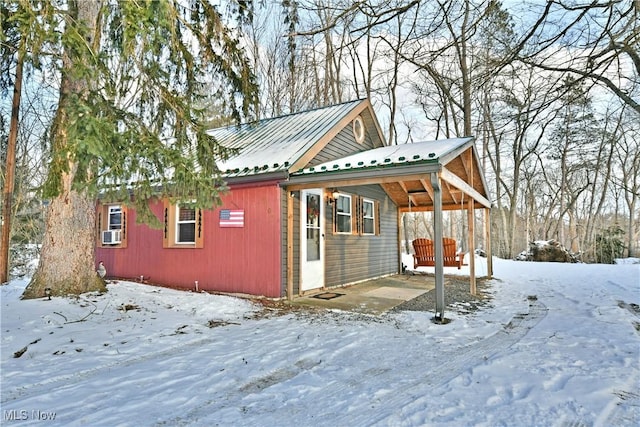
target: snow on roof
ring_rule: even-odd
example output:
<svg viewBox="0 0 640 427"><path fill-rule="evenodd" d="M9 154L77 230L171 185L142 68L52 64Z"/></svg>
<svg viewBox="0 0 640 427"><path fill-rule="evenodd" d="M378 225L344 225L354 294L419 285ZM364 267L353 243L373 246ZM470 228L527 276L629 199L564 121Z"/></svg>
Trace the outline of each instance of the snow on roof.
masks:
<svg viewBox="0 0 640 427"><path fill-rule="evenodd" d="M369 168L375 168L414 163L433 163L439 161L448 154L471 141L472 137L458 138L402 144L382 147L372 149L327 162L298 171L293 175L305 175L317 173Z"/></svg>
<svg viewBox="0 0 640 427"><path fill-rule="evenodd" d="M341 104L273 118L260 120L252 123L209 130L208 134L215 137L220 144L225 147L239 150L238 154L225 161L220 161L218 165L224 176L229 177L246 176L287 170L343 118L365 100L357 100Z"/></svg>

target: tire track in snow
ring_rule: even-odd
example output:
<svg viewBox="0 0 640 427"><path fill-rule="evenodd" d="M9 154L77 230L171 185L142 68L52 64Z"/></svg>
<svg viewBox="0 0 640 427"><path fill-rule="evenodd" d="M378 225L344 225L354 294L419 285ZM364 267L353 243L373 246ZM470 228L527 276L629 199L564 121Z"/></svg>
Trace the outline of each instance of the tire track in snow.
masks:
<svg viewBox="0 0 640 427"><path fill-rule="evenodd" d="M635 370L621 390L615 390L613 397L598 417L594 424L596 427L600 426L615 425L640 425L640 394L638 391L640 388L640 376L639 371ZM640 317L640 310L637 304L632 304L618 300L618 307L628 311L637 318ZM632 323L638 333L638 322Z"/></svg>
<svg viewBox="0 0 640 427"><path fill-rule="evenodd" d="M206 337L175 345L166 349L123 360L119 360L93 368L49 378L43 381L29 384L18 387L11 390L3 390L0 403L4 404L8 402L22 398L45 394L63 385L67 386L76 384L86 380L91 377L99 374L106 370L112 370L124 367L128 367L146 361L171 355L176 355L184 352L194 347L198 347L204 344L212 343L216 341L216 337Z"/></svg>
<svg viewBox="0 0 640 427"><path fill-rule="evenodd" d="M438 367L437 371L424 372L424 360L418 357L408 360L400 372L394 369L398 377L406 379L400 391L395 390L384 398L384 406L400 408L410 408L412 403L425 395L424 389L431 390L447 383L461 374L506 350L525 336L527 332L543 319L547 312L546 306L535 299L529 299L529 313L518 314L498 332L479 342L460 349L441 354L442 363ZM247 408L242 402L248 395L261 392L269 387L290 380L321 363L307 359L298 361L292 366L278 369L257 377L232 390L226 389L217 391L205 401L178 417L158 422L156 425L186 425L206 419L217 413L233 410L246 411L247 417L254 417L267 425L287 420L294 424L302 422L298 417L303 416L308 417L313 410L302 403L280 407L275 415L272 407ZM361 370L350 366L351 375L344 377L342 383L334 383L320 392L323 402L340 402L347 396L353 396L352 391L389 389L389 368L368 368L364 365ZM332 413L330 404L320 404L323 413L317 413L313 420L313 425L322 425L325 418L331 425L338 419L348 422L349 425L394 424L393 415L380 419L372 419L371 400L360 400L349 410L354 414L344 413L344 408L339 407ZM305 417L306 423L311 420ZM374 380L377 384L371 385Z"/></svg>
<svg viewBox="0 0 640 427"><path fill-rule="evenodd" d="M457 377L462 373L483 363L487 360L496 357L518 342L536 325L546 316L548 310L546 306L535 298L529 298L529 312L515 315L508 324L491 336L479 342L454 351L443 353L440 357L442 363L438 365L438 370L429 372L424 375L417 375L412 384L404 386L402 390L384 400L385 406L408 409L407 413L413 413L412 406L422 406L423 402L419 400L425 396L425 389L430 391L447 383ZM372 419L371 414L367 412L365 406L357 408L358 415L348 419L350 425L396 424L397 420L397 414L385 416L380 419ZM413 367L408 367L417 373L424 372L419 362Z"/></svg>
<svg viewBox="0 0 640 427"><path fill-rule="evenodd" d="M599 415L594 424L595 427L606 426L638 425L640 422L640 393L638 393L639 383L639 375L636 370L625 385L623 390L614 390L614 396Z"/></svg>
<svg viewBox="0 0 640 427"><path fill-rule="evenodd" d="M229 409L233 410L237 409L242 411L243 409L241 402L245 397L251 394L258 393L272 386L291 379L303 372L311 369L321 364L321 361L317 361L312 359L302 359L297 361L291 366L276 369L264 374L255 377L236 388L230 389L222 389L210 395L208 399L177 417L156 422L156 426L183 426L192 425L218 411Z"/></svg>
<svg viewBox="0 0 640 427"><path fill-rule="evenodd" d="M529 313L516 314L507 325L491 336L479 342L458 350L450 352L450 354L443 354L442 358L444 362L440 365L443 369L425 379L426 383L435 386L443 385L459 375L463 371L473 367L501 353L519 341L537 324L547 315L547 307L536 299L529 299Z"/></svg>
<svg viewBox="0 0 640 427"><path fill-rule="evenodd" d="M422 390L426 387L430 389L446 383L463 372L506 349L518 341L546 315L546 306L536 301L530 301L529 313L517 315L498 332L484 340L456 351L442 354L438 371L430 371L423 376L415 374L423 371L424 361L417 357L402 368L403 377L411 379L399 392L385 399L385 404L401 408L425 394ZM251 394L258 394L269 387L289 380L319 365L319 361L308 359L298 360L293 366L275 370L256 377L232 389L226 388L212 395L209 399L178 417L170 420L159 421L158 425L172 425L189 424L214 412L242 408L242 399ZM175 345L166 349L125 360L121 360L78 372L58 376L42 381L3 391L2 404L23 398L45 394L62 386L73 385L84 381L105 371L128 367L143 362L168 356L177 355L216 341L218 337L206 337ZM329 389L322 392L323 399L327 401L341 401L343 396L350 391L371 387L368 382L377 377L378 389L384 389L389 387L387 369L368 368L354 371L340 384L333 384ZM350 423L360 425L380 422L384 423L384 419L372 420L367 409L369 402L364 402L353 408L357 414ZM304 404L284 409L294 417L305 412ZM324 413L335 421L337 415L344 417L345 413L335 414ZM251 415L263 415L268 418L274 414L259 414L251 413ZM323 419L316 419L320 424Z"/></svg>

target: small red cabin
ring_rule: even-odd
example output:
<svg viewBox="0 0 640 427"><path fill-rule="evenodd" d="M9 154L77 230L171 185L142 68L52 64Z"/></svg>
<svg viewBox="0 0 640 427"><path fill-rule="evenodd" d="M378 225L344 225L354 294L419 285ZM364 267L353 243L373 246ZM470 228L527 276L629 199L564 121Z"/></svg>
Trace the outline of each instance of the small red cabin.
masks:
<svg viewBox="0 0 640 427"><path fill-rule="evenodd" d="M258 295L275 298L298 295L311 291L399 273L401 269L398 232L400 214L410 202L415 210L423 199L429 201L429 175L442 170L443 161L452 168L446 176L452 183L452 204L456 204L455 185L488 206L484 182L472 138L387 146L369 100L358 100L346 103L243 125L210 130L222 146L237 150L238 154L218 165L230 190L222 198L222 207L211 210L200 210L159 200L151 204L152 212L165 224L159 231L136 223L136 212L122 204L97 203L96 259L103 262L110 277L147 281L168 286L217 292ZM417 186L423 190L420 194L412 189Z"/></svg>

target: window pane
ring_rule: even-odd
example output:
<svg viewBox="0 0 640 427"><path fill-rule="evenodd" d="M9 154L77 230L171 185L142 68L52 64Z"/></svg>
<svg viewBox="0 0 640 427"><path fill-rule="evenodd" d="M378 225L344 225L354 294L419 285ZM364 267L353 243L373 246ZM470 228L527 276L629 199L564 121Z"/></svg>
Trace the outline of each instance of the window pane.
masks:
<svg viewBox="0 0 640 427"><path fill-rule="evenodd" d="M109 217L109 229L120 229L121 227L121 213L111 213Z"/></svg>
<svg viewBox="0 0 640 427"><path fill-rule="evenodd" d="M365 217L373 217L373 203L365 201L363 203L363 213Z"/></svg>
<svg viewBox="0 0 640 427"><path fill-rule="evenodd" d="M375 234L374 221L374 202L364 200L363 203L363 231L362 229L363 234Z"/></svg>
<svg viewBox="0 0 640 427"><path fill-rule="evenodd" d="M195 221L195 209L193 208L184 208L180 207L179 210L179 221Z"/></svg>
<svg viewBox="0 0 640 427"><path fill-rule="evenodd" d="M307 261L312 261L320 259L320 233L318 229L312 228L307 228L307 242L306 240L307 247Z"/></svg>
<svg viewBox="0 0 640 427"><path fill-rule="evenodd" d="M351 220L351 197L342 195L340 195L336 202L336 228L337 232L345 233L349 233L352 231Z"/></svg>
<svg viewBox="0 0 640 427"><path fill-rule="evenodd" d="M114 206L110 207L109 206L108 230L116 230L121 229L122 221L122 212L120 206Z"/></svg>
<svg viewBox="0 0 640 427"><path fill-rule="evenodd" d="M337 221L337 231L340 232L344 232L348 233L351 232L351 217L348 215L342 215L338 214L336 219Z"/></svg>
<svg viewBox="0 0 640 427"><path fill-rule="evenodd" d="M367 234L374 234L374 220L369 218L365 218L364 221L364 233Z"/></svg>
<svg viewBox="0 0 640 427"><path fill-rule="evenodd" d="M316 194L307 194L307 226L318 227L320 226L320 196Z"/></svg>
<svg viewBox="0 0 640 427"><path fill-rule="evenodd" d="M195 223L179 223L178 226L178 235L177 241L180 243L195 243Z"/></svg>
<svg viewBox="0 0 640 427"><path fill-rule="evenodd" d="M350 214L351 210L351 201L350 197L340 195L338 198L336 205L337 205L337 212L345 213Z"/></svg>
<svg viewBox="0 0 640 427"><path fill-rule="evenodd" d="M187 207L178 206L177 210L176 239L176 243L195 243L195 237L196 209Z"/></svg>

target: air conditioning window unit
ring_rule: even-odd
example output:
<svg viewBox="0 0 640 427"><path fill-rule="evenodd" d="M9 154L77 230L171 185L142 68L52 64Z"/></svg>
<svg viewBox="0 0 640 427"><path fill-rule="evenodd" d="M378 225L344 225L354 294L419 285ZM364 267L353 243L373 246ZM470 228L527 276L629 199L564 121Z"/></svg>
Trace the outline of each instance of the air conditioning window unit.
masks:
<svg viewBox="0 0 640 427"><path fill-rule="evenodd" d="M121 230L105 230L103 231L102 232L102 243L105 244L117 244L121 243Z"/></svg>

